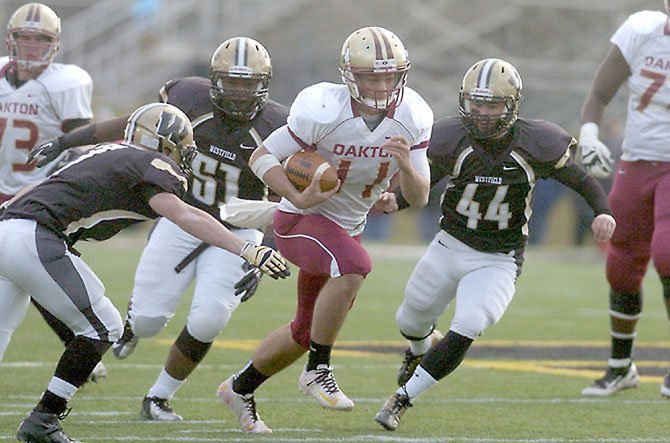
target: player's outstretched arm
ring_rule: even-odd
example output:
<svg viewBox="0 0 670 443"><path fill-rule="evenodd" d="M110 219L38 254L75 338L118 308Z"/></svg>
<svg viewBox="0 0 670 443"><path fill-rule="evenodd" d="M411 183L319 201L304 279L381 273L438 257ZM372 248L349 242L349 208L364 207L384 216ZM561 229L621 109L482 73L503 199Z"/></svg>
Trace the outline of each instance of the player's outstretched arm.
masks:
<svg viewBox="0 0 670 443"><path fill-rule="evenodd" d="M266 246L256 246L249 243L235 235L208 213L185 203L174 194L164 192L155 195L149 200L149 204L156 213L165 217L192 235L209 244L229 251L242 257L252 265L257 266L263 272L273 278L285 278L290 275L286 260L276 251Z"/></svg>

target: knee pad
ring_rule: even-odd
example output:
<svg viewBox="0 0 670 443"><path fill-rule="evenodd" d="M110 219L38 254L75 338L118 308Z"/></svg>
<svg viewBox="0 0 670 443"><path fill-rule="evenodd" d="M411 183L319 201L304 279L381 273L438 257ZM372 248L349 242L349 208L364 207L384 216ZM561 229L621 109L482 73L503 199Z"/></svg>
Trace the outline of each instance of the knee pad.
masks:
<svg viewBox="0 0 670 443"><path fill-rule="evenodd" d="M134 316L129 319L132 327L133 333L140 338L149 338L153 337L161 332L168 322L168 318L163 316L157 317Z"/></svg>
<svg viewBox="0 0 670 443"><path fill-rule="evenodd" d="M431 334L434 329L436 318L419 311L409 306L407 303L403 302L396 312L395 319L400 331L403 336L409 340L420 340Z"/></svg>
<svg viewBox="0 0 670 443"><path fill-rule="evenodd" d="M611 290L609 298L611 310L618 313L624 314L632 317L639 316L642 310L642 292L632 292L628 293Z"/></svg>
<svg viewBox="0 0 670 443"><path fill-rule="evenodd" d="M213 342L230 320L232 313L230 309L224 305L219 303L212 303L202 308L190 313L187 322L188 329L191 335L196 339L202 342Z"/></svg>
<svg viewBox="0 0 670 443"><path fill-rule="evenodd" d="M114 343L121 337L124 328L124 324L120 314L109 298L102 297L92 305L92 309L105 329L98 327L94 327L89 321L84 329L73 327L72 329L76 336L82 336L94 340L100 340L104 342Z"/></svg>
<svg viewBox="0 0 670 443"><path fill-rule="evenodd" d="M480 311L481 312L471 312L465 315L461 315L460 317L454 317L450 326L450 330L460 335L472 340L476 340L490 324L490 321L484 312Z"/></svg>

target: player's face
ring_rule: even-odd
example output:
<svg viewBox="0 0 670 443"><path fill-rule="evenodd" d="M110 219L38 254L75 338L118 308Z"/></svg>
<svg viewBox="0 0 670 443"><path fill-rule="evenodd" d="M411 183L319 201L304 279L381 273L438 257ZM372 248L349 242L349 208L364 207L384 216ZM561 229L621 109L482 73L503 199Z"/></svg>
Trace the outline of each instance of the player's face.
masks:
<svg viewBox="0 0 670 443"><path fill-rule="evenodd" d="M477 124L479 131L485 132L491 126L497 124L498 119L496 117L500 116L506 112L506 105L504 102L500 101L489 102L489 101L478 102L474 100L470 100L470 111L473 116L479 116L484 118L477 119Z"/></svg>
<svg viewBox="0 0 670 443"><path fill-rule="evenodd" d="M358 85L363 98L376 101L380 103L385 103L391 98L391 94L398 84L399 78L399 74L393 73L385 73L383 74L357 74Z"/></svg>
<svg viewBox="0 0 670 443"><path fill-rule="evenodd" d="M42 34L21 32L14 37L18 44L18 51L17 58L23 60L36 61L40 62L45 60L48 56L51 48L50 46L53 41L52 37Z"/></svg>

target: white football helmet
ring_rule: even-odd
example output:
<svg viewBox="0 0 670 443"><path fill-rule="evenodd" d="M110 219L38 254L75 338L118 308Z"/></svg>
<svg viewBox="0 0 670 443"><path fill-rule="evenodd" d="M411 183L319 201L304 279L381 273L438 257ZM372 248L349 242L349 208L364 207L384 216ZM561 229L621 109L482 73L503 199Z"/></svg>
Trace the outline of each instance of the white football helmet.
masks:
<svg viewBox="0 0 670 443"><path fill-rule="evenodd" d="M196 153L196 149L193 138L193 130L188 117L179 109L172 105L164 103L150 103L135 110L128 119L125 129L125 143L149 150L161 152L173 159L181 168L187 174L191 172L191 163Z"/></svg>
<svg viewBox="0 0 670 443"><path fill-rule="evenodd" d="M495 58L488 58L477 62L468 69L463 78L462 84L459 95L459 111L463 125L474 138L483 139L500 136L506 133L518 118L519 106L522 96L522 80L516 69L509 63L503 60ZM505 109L503 113L495 115L482 115L470 105L474 102L477 106L486 103L505 103ZM484 131L480 127L482 122L488 122Z"/></svg>
<svg viewBox="0 0 670 443"><path fill-rule="evenodd" d="M52 9L40 3L29 3L17 9L13 14L8 22L6 40L9 57L19 68L39 73L50 64L58 51L61 29L60 18Z"/></svg>
<svg viewBox="0 0 670 443"><path fill-rule="evenodd" d="M366 27L353 32L345 41L341 52L340 69L343 81L348 87L351 95L354 100L373 109L383 110L395 104L396 106L402 101L402 92L405 85L410 65L408 54L402 42L392 31L379 27ZM391 89L384 91L363 90L357 78L358 74L388 74L390 73L396 74L397 80L395 84Z"/></svg>
<svg viewBox="0 0 670 443"><path fill-rule="evenodd" d="M272 75L272 66L270 57L264 46L257 41L247 37L236 37L222 43L212 56L210 77L212 84L210 94L213 104L228 116L236 120L247 121L253 119L266 103L269 97L269 82Z"/></svg>

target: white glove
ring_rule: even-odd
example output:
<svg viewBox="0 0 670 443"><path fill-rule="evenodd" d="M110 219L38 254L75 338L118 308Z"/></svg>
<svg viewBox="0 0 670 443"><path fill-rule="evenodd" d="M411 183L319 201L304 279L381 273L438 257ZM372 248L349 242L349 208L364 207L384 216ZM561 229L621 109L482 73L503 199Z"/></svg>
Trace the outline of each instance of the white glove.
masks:
<svg viewBox="0 0 670 443"><path fill-rule="evenodd" d="M606 178L610 175L614 161L610 152L606 145L601 142L598 138L598 127L595 123L589 122L582 125L580 132L579 141L578 145L581 151L582 164L591 175L597 178Z"/></svg>
<svg viewBox="0 0 670 443"><path fill-rule="evenodd" d="M269 247L265 246L256 246L247 242L242 249L240 255L243 258L250 264L259 268L263 273L268 275L274 279L285 278L291 275L286 260L282 257L280 253Z"/></svg>

